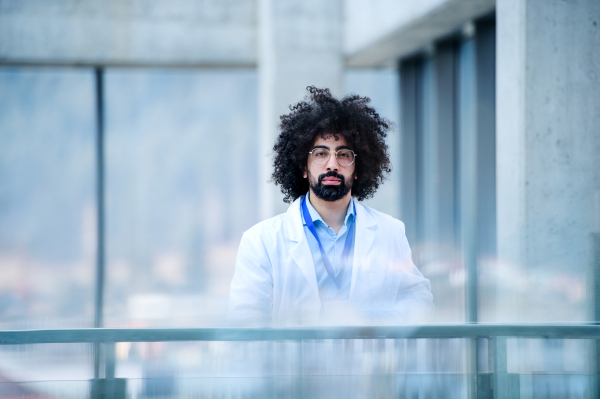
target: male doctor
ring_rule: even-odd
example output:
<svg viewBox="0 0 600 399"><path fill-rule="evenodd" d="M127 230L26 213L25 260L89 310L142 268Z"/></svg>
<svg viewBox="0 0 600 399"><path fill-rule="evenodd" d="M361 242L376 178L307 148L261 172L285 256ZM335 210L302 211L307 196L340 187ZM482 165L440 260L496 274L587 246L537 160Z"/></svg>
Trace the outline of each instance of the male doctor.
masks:
<svg viewBox="0 0 600 399"><path fill-rule="evenodd" d="M390 124L367 105L370 99L354 95L338 100L327 90L308 86L309 98L291 107L290 113L281 117L281 132L274 147L275 155L273 181L280 186L287 203L292 202L287 212L259 223L244 233L238 251L234 276L231 286L228 318L235 324L259 326L279 325L346 324L401 324L413 321L433 308L430 284L414 265L402 222L392 217L365 206L359 202L372 196L391 168L385 140Z"/></svg>

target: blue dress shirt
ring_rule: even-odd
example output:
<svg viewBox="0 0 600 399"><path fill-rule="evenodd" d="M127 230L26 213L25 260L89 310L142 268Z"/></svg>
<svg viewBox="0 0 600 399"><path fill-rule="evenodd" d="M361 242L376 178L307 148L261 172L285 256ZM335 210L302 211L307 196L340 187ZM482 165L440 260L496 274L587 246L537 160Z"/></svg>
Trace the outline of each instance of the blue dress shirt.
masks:
<svg viewBox="0 0 600 399"><path fill-rule="evenodd" d="M353 265L354 243L354 238L344 271L341 286L339 290L325 269L318 243L308 228L302 215L305 232L311 251L315 269L322 308L320 319L327 318L340 318L344 315L328 315L329 311L342 312L349 299ZM342 268L342 255L350 224L354 222L355 214L354 199L351 199L343 225L337 234L333 229L326 224L310 202L309 192L307 195L307 207L326 255L331 263L336 277Z"/></svg>

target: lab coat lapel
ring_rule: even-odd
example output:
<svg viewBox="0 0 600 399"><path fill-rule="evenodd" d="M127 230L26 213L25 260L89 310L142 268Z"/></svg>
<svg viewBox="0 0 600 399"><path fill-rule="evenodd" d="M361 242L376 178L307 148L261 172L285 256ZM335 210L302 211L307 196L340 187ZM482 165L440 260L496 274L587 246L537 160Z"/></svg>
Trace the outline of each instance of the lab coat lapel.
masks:
<svg viewBox="0 0 600 399"><path fill-rule="evenodd" d="M318 297L318 286L314 264L309 244L304 229L300 213L300 199L297 199L288 209L285 221L285 233L287 238L292 241L290 252L291 257L301 270L315 293Z"/></svg>
<svg viewBox="0 0 600 399"><path fill-rule="evenodd" d="M352 271L352 276L350 294L351 298L356 284L357 277L359 270L365 262L366 257L372 245L374 238L377 224L374 218L369 214L364 206L355 201L356 217L356 226L354 248L354 259Z"/></svg>

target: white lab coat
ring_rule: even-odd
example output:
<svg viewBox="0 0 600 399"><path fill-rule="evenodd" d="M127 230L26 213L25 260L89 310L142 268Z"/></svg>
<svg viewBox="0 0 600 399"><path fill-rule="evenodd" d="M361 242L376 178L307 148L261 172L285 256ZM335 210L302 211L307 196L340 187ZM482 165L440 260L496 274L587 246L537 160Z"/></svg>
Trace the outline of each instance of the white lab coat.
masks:
<svg viewBox="0 0 600 399"><path fill-rule="evenodd" d="M238 250L235 271L231 286L228 318L235 325L309 325L318 323L321 307L314 263L301 218L300 199L297 199L285 213L259 223L244 233ZM401 324L413 320L433 308L433 301L429 280L425 278L414 265L402 222L355 201L356 209L356 225L351 285L345 324Z"/></svg>

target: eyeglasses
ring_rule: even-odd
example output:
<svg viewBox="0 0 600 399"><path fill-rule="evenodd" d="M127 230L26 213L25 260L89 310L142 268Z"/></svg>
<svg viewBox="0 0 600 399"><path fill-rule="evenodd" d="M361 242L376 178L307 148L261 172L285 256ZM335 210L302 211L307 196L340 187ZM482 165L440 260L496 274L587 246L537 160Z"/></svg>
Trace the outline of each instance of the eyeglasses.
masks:
<svg viewBox="0 0 600 399"><path fill-rule="evenodd" d="M329 160L331 155L331 151L326 148L315 148L309 153L313 162L318 165L325 165ZM340 166L348 166L352 165L357 155L352 151L348 149L342 149L334 152L337 161Z"/></svg>

